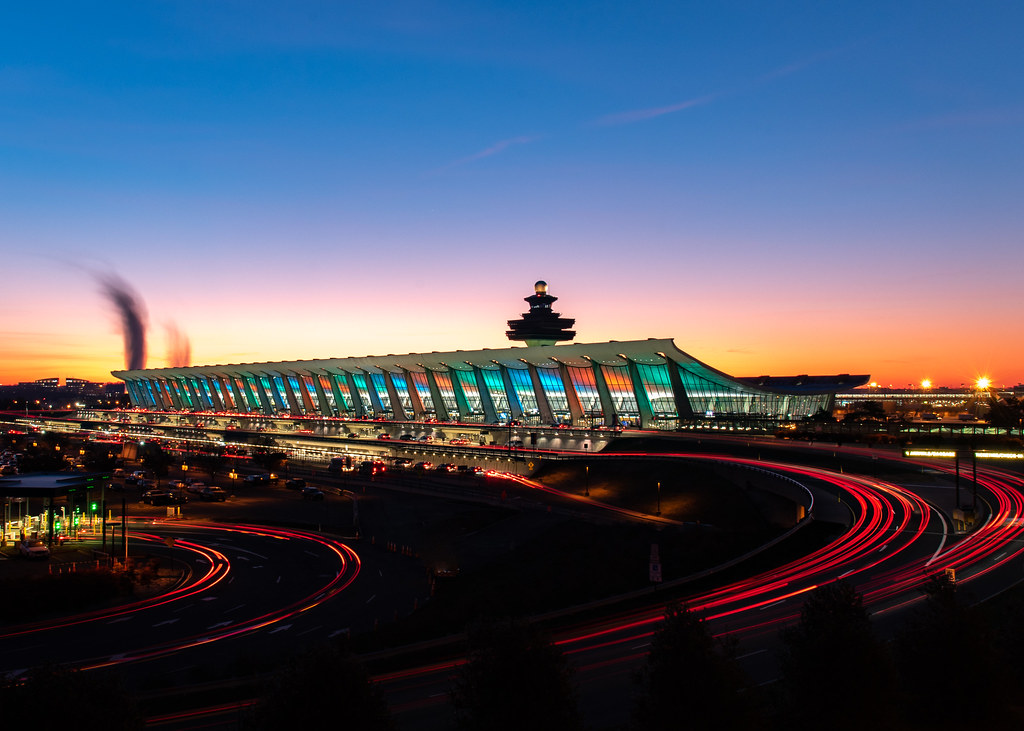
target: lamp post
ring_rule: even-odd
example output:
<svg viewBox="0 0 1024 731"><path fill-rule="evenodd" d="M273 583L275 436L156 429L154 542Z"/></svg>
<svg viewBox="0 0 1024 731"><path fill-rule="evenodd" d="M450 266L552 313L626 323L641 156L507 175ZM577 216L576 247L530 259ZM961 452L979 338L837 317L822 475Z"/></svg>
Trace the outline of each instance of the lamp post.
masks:
<svg viewBox="0 0 1024 731"><path fill-rule="evenodd" d="M660 488L660 480L657 484L657 508L656 515L660 517L661 515L661 511Z"/></svg>
<svg viewBox="0 0 1024 731"><path fill-rule="evenodd" d="M585 496L588 497L590 496L589 489L589 464L585 464Z"/></svg>

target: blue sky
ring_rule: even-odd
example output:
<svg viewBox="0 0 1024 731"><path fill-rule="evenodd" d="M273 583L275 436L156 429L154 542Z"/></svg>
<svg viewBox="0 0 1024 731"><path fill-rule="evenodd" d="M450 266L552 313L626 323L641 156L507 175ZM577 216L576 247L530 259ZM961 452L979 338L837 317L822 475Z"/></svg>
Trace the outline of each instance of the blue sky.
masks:
<svg viewBox="0 0 1024 731"><path fill-rule="evenodd" d="M565 314L576 317L580 342L667 336L691 354L736 375L859 372L902 385L927 377L954 385L986 372L1008 385L1024 381L1023 348L1007 339L1019 311L1024 179L1024 6L1012 2L712 3L231 3L177 2L79 4L8 7L0 31L0 242L9 277L0 297L0 331L9 347L0 382L55 374L97 378L124 365L117 328L90 272L114 272L135 286L151 317L150 366L161 366L162 328L170 320L189 335L197 364L501 346L505 320L518 315L535 279L547 279Z"/></svg>

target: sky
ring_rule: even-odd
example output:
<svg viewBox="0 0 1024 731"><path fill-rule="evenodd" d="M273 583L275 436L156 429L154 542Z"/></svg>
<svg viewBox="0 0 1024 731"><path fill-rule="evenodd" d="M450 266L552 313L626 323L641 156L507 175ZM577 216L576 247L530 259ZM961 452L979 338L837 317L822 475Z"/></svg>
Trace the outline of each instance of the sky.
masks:
<svg viewBox="0 0 1024 731"><path fill-rule="evenodd" d="M688 354L734 376L864 373L883 385L961 385L986 374L997 386L1024 383L1024 340L1018 336L1024 293L1024 4L1017 2L623 2L437 1L349 2L64 2L7 4L0 27L0 385L52 376L106 381L127 363L120 322L103 283L117 282L134 292L147 324L147 367L181 364L183 341L196 365L508 347L506 320L521 316L535 280L546 280L563 316L576 317L577 343L669 337Z"/></svg>

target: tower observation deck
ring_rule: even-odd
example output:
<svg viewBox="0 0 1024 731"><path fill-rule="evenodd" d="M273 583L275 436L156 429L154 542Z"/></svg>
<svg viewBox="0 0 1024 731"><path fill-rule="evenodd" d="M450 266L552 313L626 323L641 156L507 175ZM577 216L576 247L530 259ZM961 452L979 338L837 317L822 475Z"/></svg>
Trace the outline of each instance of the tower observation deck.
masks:
<svg viewBox="0 0 1024 731"><path fill-rule="evenodd" d="M530 311L523 314L521 319L507 321L510 328L506 333L509 339L515 341L524 341L528 346L553 345L558 342L572 340L576 334L572 328L575 322L575 318L562 318L559 313L551 311L551 306L558 298L547 294L547 283L539 280L535 285L535 294L524 299L530 306Z"/></svg>

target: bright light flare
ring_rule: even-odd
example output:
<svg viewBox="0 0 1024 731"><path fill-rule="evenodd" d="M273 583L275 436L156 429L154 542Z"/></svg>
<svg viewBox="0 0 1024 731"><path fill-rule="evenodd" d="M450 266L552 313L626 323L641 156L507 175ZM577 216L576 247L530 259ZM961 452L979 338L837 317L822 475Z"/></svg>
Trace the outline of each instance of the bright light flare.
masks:
<svg viewBox="0 0 1024 731"><path fill-rule="evenodd" d="M976 382L976 386L978 390L987 390L991 386L992 382L990 378L983 376L978 378Z"/></svg>

